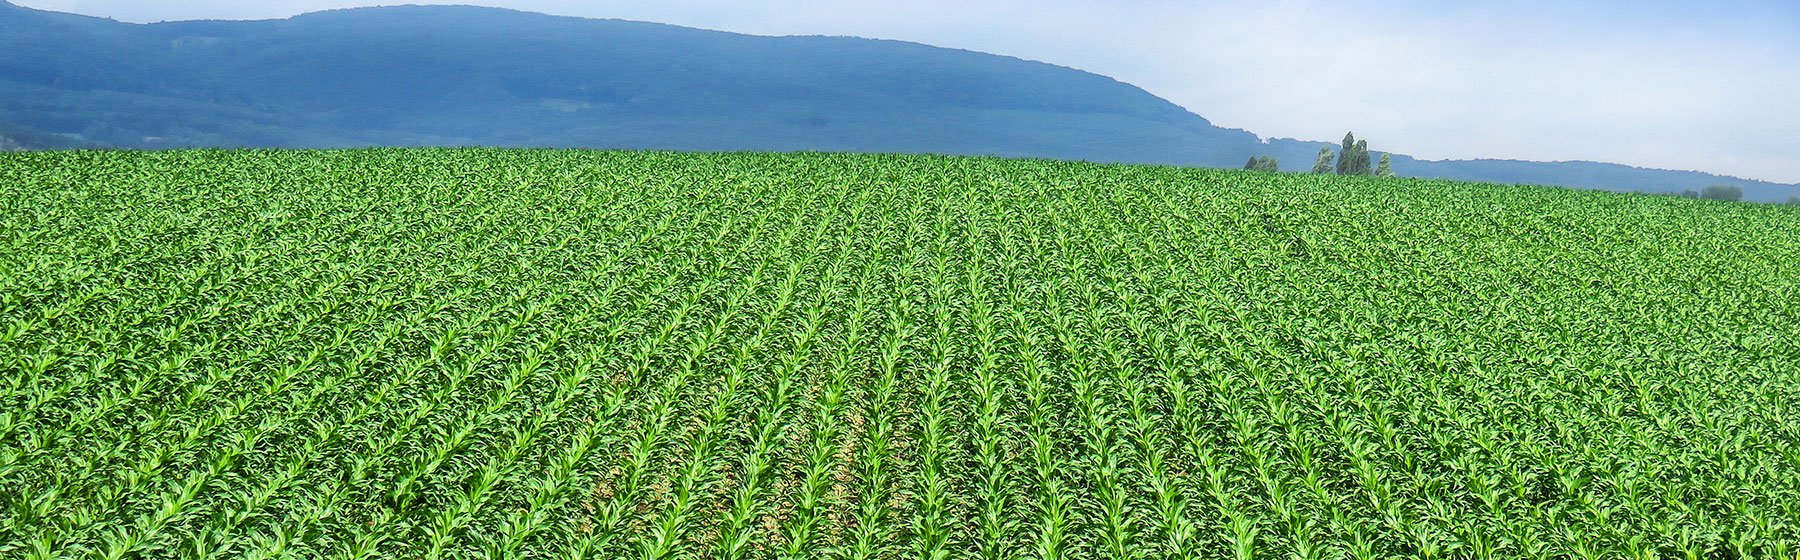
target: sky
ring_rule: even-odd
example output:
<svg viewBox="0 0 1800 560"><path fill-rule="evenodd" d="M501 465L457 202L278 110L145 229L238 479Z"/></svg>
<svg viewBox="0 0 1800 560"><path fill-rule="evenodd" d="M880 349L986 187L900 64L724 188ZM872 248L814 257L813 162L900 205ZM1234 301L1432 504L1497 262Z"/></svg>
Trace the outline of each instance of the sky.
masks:
<svg viewBox="0 0 1800 560"><path fill-rule="evenodd" d="M265 19L335 8L405 3L475 4L573 16L639 20L763 35L844 35L903 40L1008 55L1078 68L1132 83L1222 125L1272 137L1335 141L1351 130L1375 149L1430 159L1506 158L1544 161L1591 160L1660 168L1696 170L1785 183L1800 183L1800 3L1793 0L1637 1L1295 0L190 0L11 0L18 5L140 22L192 19Z"/></svg>

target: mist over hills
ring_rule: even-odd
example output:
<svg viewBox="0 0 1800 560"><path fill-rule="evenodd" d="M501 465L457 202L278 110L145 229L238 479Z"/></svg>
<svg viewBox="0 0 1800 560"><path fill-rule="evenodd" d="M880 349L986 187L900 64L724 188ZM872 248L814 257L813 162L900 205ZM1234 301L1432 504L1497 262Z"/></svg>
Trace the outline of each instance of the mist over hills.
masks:
<svg viewBox="0 0 1800 560"><path fill-rule="evenodd" d="M265 21L198 21L140 24L29 9L0 1L0 138L0 148L248 146L301 147L464 145L721 150L803 150L946 153L1235 167L1254 155L1277 155L1284 170L1306 170L1322 143L1283 139L1265 141L1248 131L1216 127L1204 118L1129 84L1091 73L1017 58L896 41L841 37L765 37L638 22L560 17L492 8L423 6L338 10ZM1494 160L1426 161L1395 154L1393 167L1402 175L1669 193L1714 184L1739 184L1751 200L1783 201L1800 187L1710 175L1584 162L1547 163Z"/></svg>

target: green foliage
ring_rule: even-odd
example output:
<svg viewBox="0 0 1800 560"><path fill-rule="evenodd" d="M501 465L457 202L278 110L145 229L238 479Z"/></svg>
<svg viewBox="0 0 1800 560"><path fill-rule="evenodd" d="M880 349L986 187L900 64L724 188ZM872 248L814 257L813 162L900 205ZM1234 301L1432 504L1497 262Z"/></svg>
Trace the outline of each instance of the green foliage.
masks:
<svg viewBox="0 0 1800 560"><path fill-rule="evenodd" d="M1350 174L1357 175L1368 175L1372 174L1371 158L1367 143L1365 139L1359 139L1356 144L1354 152L1354 156Z"/></svg>
<svg viewBox="0 0 1800 560"><path fill-rule="evenodd" d="M1347 132L1341 143L1336 164L1336 173L1340 175L1349 175L1355 159L1356 140L1352 132Z"/></svg>
<svg viewBox="0 0 1800 560"><path fill-rule="evenodd" d="M1316 158L1315 163L1310 172L1314 174L1323 174L1332 173L1334 169L1334 163L1336 154L1328 147L1321 147Z"/></svg>
<svg viewBox="0 0 1800 560"><path fill-rule="evenodd" d="M1800 215L1782 208L1481 184L1027 160L882 155L379 149L346 151L45 152L0 156L0 422L0 558L998 558L1395 557L1792 558L1800 543L1800 455L1794 450L1800 363L1792 264L1800 255Z"/></svg>
<svg viewBox="0 0 1800 560"><path fill-rule="evenodd" d="M1379 158L1379 163L1374 174L1381 177L1394 177L1395 175L1391 167L1390 155L1385 153Z"/></svg>
<svg viewBox="0 0 1800 560"><path fill-rule="evenodd" d="M1338 157L1336 168L1338 175L1369 175L1373 174L1371 159L1366 140L1357 140L1352 133L1346 133Z"/></svg>
<svg viewBox="0 0 1800 560"><path fill-rule="evenodd" d="M1744 194L1742 188L1734 185L1712 185L1704 188L1699 192L1699 198L1724 201L1738 201L1742 199Z"/></svg>
<svg viewBox="0 0 1800 560"><path fill-rule="evenodd" d="M1786 203L1786 204L1791 205L1800 205L1800 195L1793 195L1795 196L1790 196Z"/></svg>
<svg viewBox="0 0 1800 560"><path fill-rule="evenodd" d="M1278 172L1279 164L1278 159L1268 156L1253 156L1246 164L1243 169L1268 172Z"/></svg>

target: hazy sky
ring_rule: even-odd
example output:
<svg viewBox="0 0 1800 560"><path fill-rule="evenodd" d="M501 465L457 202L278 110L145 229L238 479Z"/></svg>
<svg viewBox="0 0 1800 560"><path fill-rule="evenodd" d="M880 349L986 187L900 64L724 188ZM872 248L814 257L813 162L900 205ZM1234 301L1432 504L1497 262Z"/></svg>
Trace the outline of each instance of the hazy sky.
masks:
<svg viewBox="0 0 1800 560"><path fill-rule="evenodd" d="M1663 168L1692 169L1790 183L1800 182L1800 3L1793 0L1638 1L1516 0L1502 3L1444 0L1301 1L1297 0L781 0L178 0L12 0L16 4L134 21L273 18L330 8L405 3L477 4L567 15L641 20L757 34L824 34L899 39L1010 55L1084 69L1139 85L1219 124L1272 137L1335 141L1348 129L1369 140L1372 148L1434 159L1486 157L1543 160L1597 160Z"/></svg>

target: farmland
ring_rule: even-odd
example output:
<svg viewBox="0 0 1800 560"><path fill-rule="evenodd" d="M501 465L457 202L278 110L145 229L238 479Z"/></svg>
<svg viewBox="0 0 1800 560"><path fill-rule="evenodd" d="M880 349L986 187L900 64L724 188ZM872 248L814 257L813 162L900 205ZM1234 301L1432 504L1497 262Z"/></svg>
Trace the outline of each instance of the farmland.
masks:
<svg viewBox="0 0 1800 560"><path fill-rule="evenodd" d="M1794 557L1800 550L1800 208L1483 184L933 156L387 149L338 151L64 152L0 155L0 558L981 558Z"/></svg>

